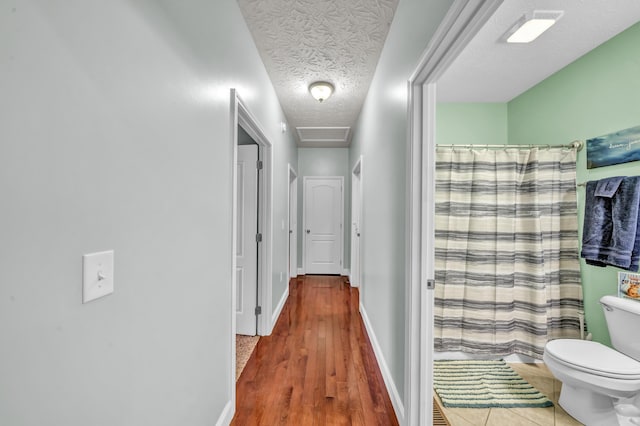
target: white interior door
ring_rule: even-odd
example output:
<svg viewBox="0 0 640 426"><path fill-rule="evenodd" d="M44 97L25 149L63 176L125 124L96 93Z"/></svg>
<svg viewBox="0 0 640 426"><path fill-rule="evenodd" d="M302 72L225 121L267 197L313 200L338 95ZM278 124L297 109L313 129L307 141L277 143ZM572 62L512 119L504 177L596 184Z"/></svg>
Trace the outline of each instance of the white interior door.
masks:
<svg viewBox="0 0 640 426"><path fill-rule="evenodd" d="M303 217L304 225L304 250L305 274L341 274L342 270L343 213L343 177L304 177L304 213Z"/></svg>
<svg viewBox="0 0 640 426"><path fill-rule="evenodd" d="M290 170L289 201L289 275L291 279L297 277L297 198L297 178L293 170Z"/></svg>
<svg viewBox="0 0 640 426"><path fill-rule="evenodd" d="M258 249L256 236L258 232L258 175L257 171L258 145L243 145L238 147L237 178L237 220L236 265L236 334L256 335L257 328L255 309L257 305Z"/></svg>
<svg viewBox="0 0 640 426"><path fill-rule="evenodd" d="M350 282L352 287L359 287L361 283L361 257L360 253L361 247L361 188L361 161L358 161L352 172L352 207L351 216L352 220L351 229L351 252L350 275Z"/></svg>

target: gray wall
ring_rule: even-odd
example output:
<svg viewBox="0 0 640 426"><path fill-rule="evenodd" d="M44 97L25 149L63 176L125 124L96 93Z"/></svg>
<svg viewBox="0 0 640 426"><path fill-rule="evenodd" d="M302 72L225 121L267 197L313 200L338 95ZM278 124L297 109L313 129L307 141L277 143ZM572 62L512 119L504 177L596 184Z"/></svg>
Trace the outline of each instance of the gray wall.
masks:
<svg viewBox="0 0 640 426"><path fill-rule="evenodd" d="M304 176L344 176L344 222L343 226L344 234L344 255L343 268L349 268L350 262L350 231L351 191L351 168L349 168L349 148L299 148L298 151L298 226L298 267L303 268L302 248L304 240L303 225L303 206Z"/></svg>
<svg viewBox="0 0 640 426"><path fill-rule="evenodd" d="M286 219L287 163L297 164L292 138L278 129L283 116L274 91L235 1L98 0L5 0L0 6L2 77L0 81L0 299L0 424L15 426L63 425L68 426L214 425L230 398L231 257L231 167L229 87L236 87L274 145L274 224ZM85 305L81 303L82 254L115 249L115 293ZM274 277L286 270L287 233L274 226ZM274 300L279 300L284 286L274 282Z"/></svg>
<svg viewBox="0 0 640 426"><path fill-rule="evenodd" d="M363 154L363 209L362 242L363 303L400 397L404 399L405 297L405 230L407 178L408 125L407 106L407 81L418 64L419 58L451 3L444 0L401 0L399 4L373 80L356 128L350 150L350 168Z"/></svg>

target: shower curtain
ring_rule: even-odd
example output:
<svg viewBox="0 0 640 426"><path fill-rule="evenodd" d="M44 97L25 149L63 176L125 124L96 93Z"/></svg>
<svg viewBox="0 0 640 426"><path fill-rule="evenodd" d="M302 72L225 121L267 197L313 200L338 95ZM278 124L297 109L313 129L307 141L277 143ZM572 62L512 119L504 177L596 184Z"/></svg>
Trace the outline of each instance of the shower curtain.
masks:
<svg viewBox="0 0 640 426"><path fill-rule="evenodd" d="M575 177L576 169L576 150L567 148L490 150L486 149L438 148L436 156L436 231L435 350L497 355L522 354L541 359L546 341L559 337L580 338L578 312L583 307L578 252L578 231Z"/></svg>

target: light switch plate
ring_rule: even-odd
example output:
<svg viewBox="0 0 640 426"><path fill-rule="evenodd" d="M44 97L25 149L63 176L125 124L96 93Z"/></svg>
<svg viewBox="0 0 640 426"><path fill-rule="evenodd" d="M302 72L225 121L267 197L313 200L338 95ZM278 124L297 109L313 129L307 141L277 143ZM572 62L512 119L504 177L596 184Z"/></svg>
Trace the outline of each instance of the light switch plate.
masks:
<svg viewBox="0 0 640 426"><path fill-rule="evenodd" d="M83 304L107 295L113 293L114 289L114 250L83 255Z"/></svg>

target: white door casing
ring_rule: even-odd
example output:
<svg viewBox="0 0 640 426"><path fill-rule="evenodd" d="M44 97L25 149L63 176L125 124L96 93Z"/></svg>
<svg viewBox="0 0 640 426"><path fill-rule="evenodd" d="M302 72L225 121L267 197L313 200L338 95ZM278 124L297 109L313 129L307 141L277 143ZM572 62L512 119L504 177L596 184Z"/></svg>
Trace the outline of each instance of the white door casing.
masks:
<svg viewBox="0 0 640 426"><path fill-rule="evenodd" d="M236 272L236 333L246 335L256 335L256 318L255 309L257 305L258 253L258 245L256 237L258 230L258 172L256 167L258 159L258 145L244 145L238 147L237 174L237 199Z"/></svg>
<svg viewBox="0 0 640 426"><path fill-rule="evenodd" d="M362 156L360 156L352 171L352 189L351 193L352 197L351 210L351 251L350 274L350 284L354 287L361 287L361 269L362 213Z"/></svg>
<svg viewBox="0 0 640 426"><path fill-rule="evenodd" d="M289 225L289 273L289 277L294 278L298 276L297 257L297 243L298 239L297 228L298 194L297 196L298 181L296 171L288 164L289 176Z"/></svg>
<svg viewBox="0 0 640 426"><path fill-rule="evenodd" d="M434 259L434 240L435 184L434 180L435 164L436 87L437 81L483 25L487 22L504 0L455 0L429 43L408 83L409 145L407 152L407 178L408 182L406 239L407 243L407 274L405 332L405 381L404 424L411 426L432 425L433 383L433 292L428 287L428 282L435 276Z"/></svg>
<svg viewBox="0 0 640 426"><path fill-rule="evenodd" d="M328 177L322 177L304 176L303 208L303 225L304 251L303 255L306 274L341 274L342 270L343 232L343 184L344 178L340 176Z"/></svg>
<svg viewBox="0 0 640 426"><path fill-rule="evenodd" d="M251 113L235 89L231 88L230 93L230 108L229 121L230 131L229 150L231 154L229 160L232 165L232 186L230 192L231 197L229 201L232 208L232 231L231 246L229 250L230 262L229 274L231 278L229 296L229 318L231 325L227 338L230 351L227 380L227 387L229 398L225 407L225 411L231 417L225 417L230 421L235 411L236 395L236 382L235 378L236 364L236 348L235 344L237 328L236 306L237 280L236 276L237 212L237 187L238 128L239 124L258 145L263 167L260 173L258 193L259 193L258 220L262 240L258 248L258 301L263 313L257 317L257 334L262 335L270 335L274 325L272 303L272 259L273 199L272 195L273 181L273 152L272 145L256 119Z"/></svg>

